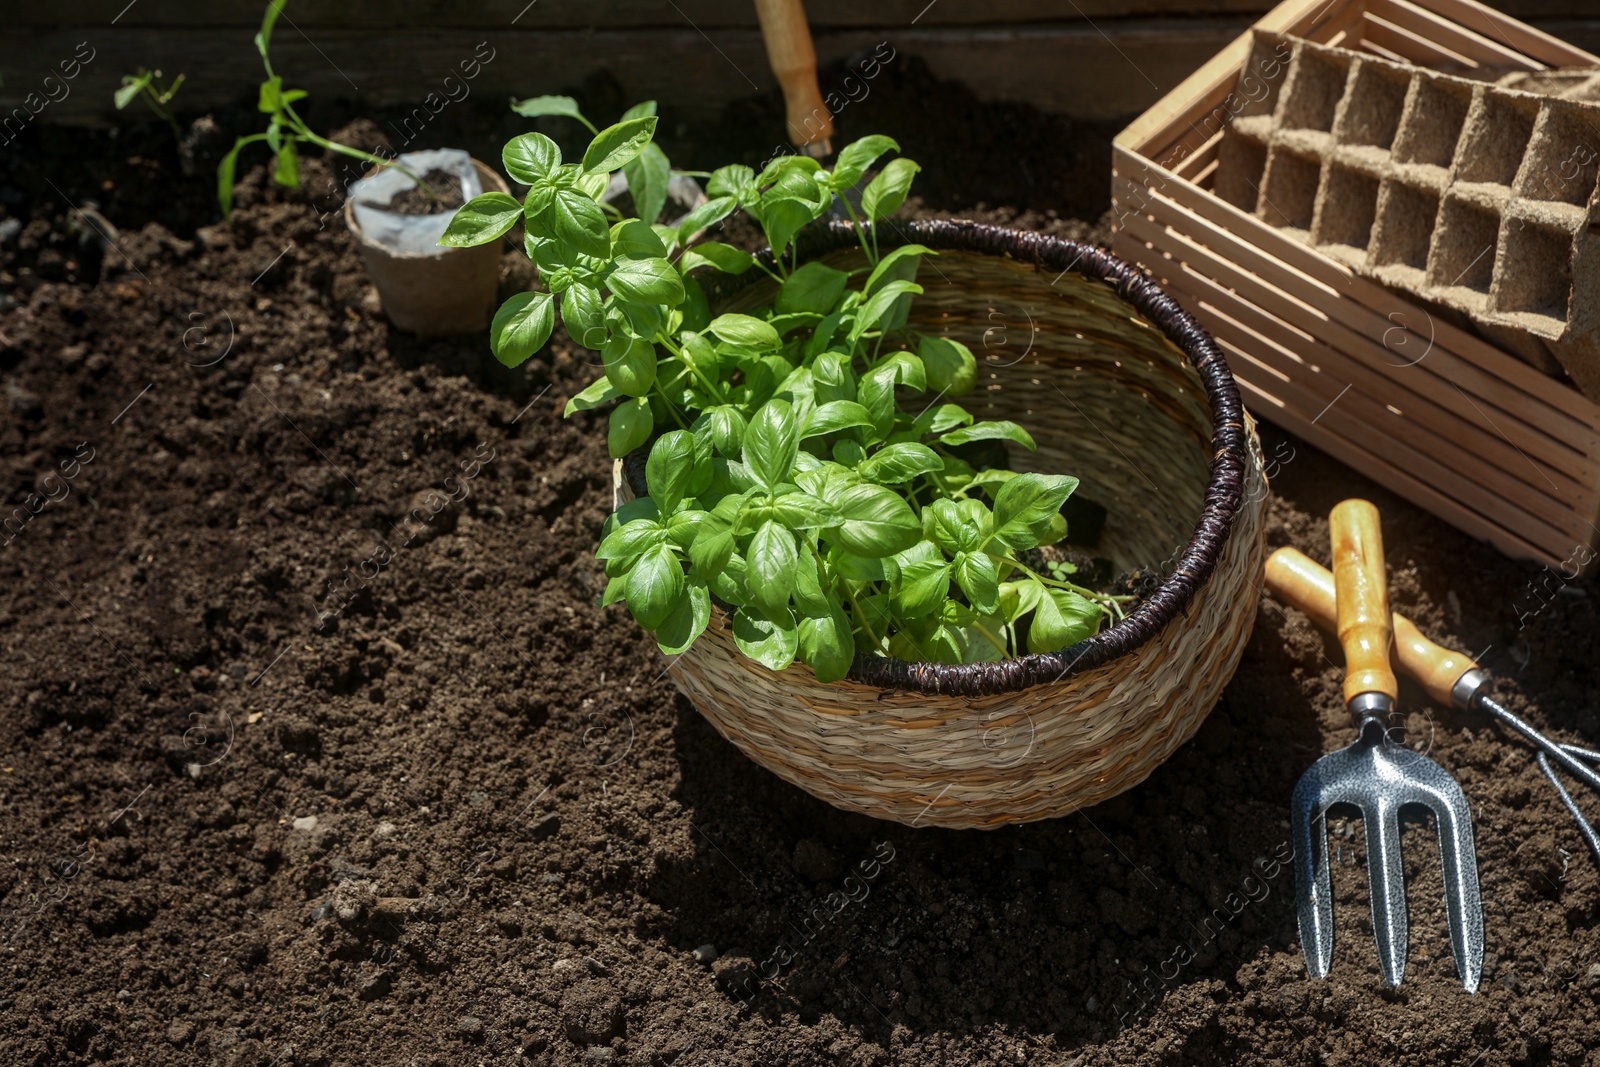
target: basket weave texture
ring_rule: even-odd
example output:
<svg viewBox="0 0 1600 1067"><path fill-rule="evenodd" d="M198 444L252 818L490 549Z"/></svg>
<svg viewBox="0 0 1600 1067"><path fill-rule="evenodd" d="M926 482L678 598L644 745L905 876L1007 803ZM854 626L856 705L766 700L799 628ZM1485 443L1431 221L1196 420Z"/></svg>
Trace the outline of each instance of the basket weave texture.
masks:
<svg viewBox="0 0 1600 1067"><path fill-rule="evenodd" d="M1011 450L1014 469L1077 475L1081 494L1110 510L1096 552L1123 569L1154 568L1168 577L1118 625L1063 651L986 664L942 665L860 655L848 679L824 685L802 664L774 673L743 656L734 644L729 615L715 604L706 633L668 666L677 685L720 733L756 763L836 807L916 826L984 828L1059 816L1108 799L1141 782L1196 731L1235 669L1253 623L1265 553L1263 522L1265 484L1258 442L1222 356L1205 331L1143 275L1096 247L1004 228L940 221L904 223L879 234L880 250L915 241L940 252L923 260L909 327L966 343L980 359L980 389L960 400L979 419L1012 419L1031 430L1039 451ZM806 234L799 255L849 270L865 264L848 226ZM710 297L716 312L749 310L771 300L774 283L745 276ZM644 493L642 451L616 465L618 501Z"/></svg>

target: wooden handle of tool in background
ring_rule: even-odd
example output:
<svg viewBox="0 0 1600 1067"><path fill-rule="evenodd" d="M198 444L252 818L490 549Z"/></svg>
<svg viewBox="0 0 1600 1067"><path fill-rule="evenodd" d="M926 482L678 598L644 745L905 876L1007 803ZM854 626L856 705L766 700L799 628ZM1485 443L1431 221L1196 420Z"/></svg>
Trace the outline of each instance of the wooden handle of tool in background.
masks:
<svg viewBox="0 0 1600 1067"><path fill-rule="evenodd" d="M1337 625L1336 592L1332 573L1293 547L1277 549L1270 557L1265 568L1267 590L1275 596L1309 616L1315 624L1334 631ZM1427 638L1412 621L1395 611L1391 616L1396 658L1403 671L1423 684L1432 700L1445 705L1452 704L1455 683L1467 672L1478 668L1478 664L1465 654L1445 648Z"/></svg>
<svg viewBox="0 0 1600 1067"><path fill-rule="evenodd" d="M801 0L754 0L770 63L782 87L786 105L788 133L793 144L803 147L825 144L833 133L832 117L823 100L817 81L815 50Z"/></svg>
<svg viewBox="0 0 1600 1067"><path fill-rule="evenodd" d="M1361 694L1377 692L1396 699L1399 686L1388 661L1392 630L1379 514L1375 506L1365 500L1349 499L1335 506L1330 515L1331 543L1337 605L1337 632L1347 660L1344 694L1347 703Z"/></svg>

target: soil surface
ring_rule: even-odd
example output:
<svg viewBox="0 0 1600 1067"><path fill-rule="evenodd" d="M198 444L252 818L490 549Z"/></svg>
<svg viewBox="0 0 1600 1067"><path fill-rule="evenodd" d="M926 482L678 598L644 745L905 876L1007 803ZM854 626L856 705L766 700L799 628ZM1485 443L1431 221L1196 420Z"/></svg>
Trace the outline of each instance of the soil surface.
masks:
<svg viewBox="0 0 1600 1067"><path fill-rule="evenodd" d="M656 650L620 609L598 609L603 577L590 552L612 497L601 423L559 413L597 369L562 338L514 373L493 362L484 337L422 342L387 325L338 214L334 171L310 158L303 190L279 190L250 155L233 223L220 226L206 168L251 118L245 101L199 141L200 176L185 180L160 127L91 134L37 125L0 155L0 473L11 523L0 556L0 1063L22 1065L638 1064L717 1065L1596 1064L1600 876L1530 752L1481 717L1433 707L1408 684L1394 735L1453 769L1475 807L1488 945L1483 990L1464 995L1448 951L1437 849L1425 821L1407 823L1411 961L1403 988L1382 989L1371 939L1361 827L1335 822L1336 959L1329 980L1307 979L1295 936L1287 799L1315 757L1350 742L1337 648L1298 614L1265 598L1239 672L1196 738L1135 791L1072 817L988 833L913 829L838 813L735 753L674 690ZM1268 536L1326 561L1328 508L1355 493L1382 508L1394 603L1441 641L1482 655L1507 706L1567 741L1600 740L1591 690L1600 653L1594 585L1507 560L1295 439L1262 427L1275 476ZM925 166L919 210L1085 236L1107 206L1108 135L936 83L906 55L840 116L840 137L891 133ZM760 161L781 129L779 102L764 96L691 136L663 105L665 147L681 166ZM492 160L518 121L475 102L446 110L426 139ZM753 997L743 981L865 863L876 876ZM625 107L601 86L575 86L598 121ZM328 130L357 115L333 103L307 116ZM353 143L383 135L382 113L343 133ZM507 288L527 278L507 255Z"/></svg>
<svg viewBox="0 0 1600 1067"><path fill-rule="evenodd" d="M460 177L449 171L434 169L421 176L432 191L431 196L419 186L415 185L393 196L385 207L391 213L403 215L429 215L447 212L453 212L465 202Z"/></svg>

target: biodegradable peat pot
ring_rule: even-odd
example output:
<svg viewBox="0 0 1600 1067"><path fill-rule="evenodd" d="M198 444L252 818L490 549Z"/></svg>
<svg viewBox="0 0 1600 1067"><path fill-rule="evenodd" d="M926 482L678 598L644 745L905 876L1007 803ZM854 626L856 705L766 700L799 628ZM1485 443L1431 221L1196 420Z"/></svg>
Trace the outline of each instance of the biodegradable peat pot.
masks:
<svg viewBox="0 0 1600 1067"><path fill-rule="evenodd" d="M710 626L690 650L668 664L675 682L721 734L762 767L837 807L912 825L983 828L1053 817L1106 800L1138 784L1195 733L1237 665L1255 617L1265 553L1263 522L1265 487L1259 443L1223 357L1209 335L1143 274L1100 249L1037 234L967 223L937 221L897 224L878 235L882 249L916 241L940 253L923 261L918 277L927 292L912 303L911 327L960 339L980 355L980 389L960 401L980 419L1013 419L1033 432L1038 453L1012 453L1018 469L1078 475L1085 495L1110 509L1096 552L1121 569L1158 568L1170 576L1120 623L1067 650L992 663L950 666L859 655L848 679L824 685L803 664L772 673L737 651L727 612L714 604ZM805 234L799 256L854 270L865 262L848 225ZM774 282L750 271L708 295L716 312L749 311L772 299ZM644 449L615 465L619 501L644 493Z"/></svg>
<svg viewBox="0 0 1600 1067"><path fill-rule="evenodd" d="M395 252L366 237L357 223L352 199L346 198L343 215L352 234L356 237L366 269L377 289L386 315L395 325L428 338L478 332L488 327L497 296L502 242L498 240L472 248L443 248L427 253ZM497 191L509 194L509 186L499 174L474 157L473 164L484 192Z"/></svg>

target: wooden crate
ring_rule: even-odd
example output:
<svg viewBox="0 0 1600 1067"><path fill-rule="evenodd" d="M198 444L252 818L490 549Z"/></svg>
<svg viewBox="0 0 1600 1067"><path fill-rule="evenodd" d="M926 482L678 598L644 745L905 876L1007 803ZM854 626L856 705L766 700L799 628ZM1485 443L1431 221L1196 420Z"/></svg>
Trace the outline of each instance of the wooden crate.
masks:
<svg viewBox="0 0 1600 1067"><path fill-rule="evenodd" d="M1403 295L1388 291L1314 248L1216 196L1210 187L1224 130L1243 105L1238 79L1251 47L1248 33L1226 48L1121 133L1114 142L1115 253L1143 265L1218 338L1251 409L1512 557L1590 570L1600 533L1600 404ZM1598 58L1471 0L1286 0L1255 24L1260 28L1430 67L1541 68L1600 63Z"/></svg>

